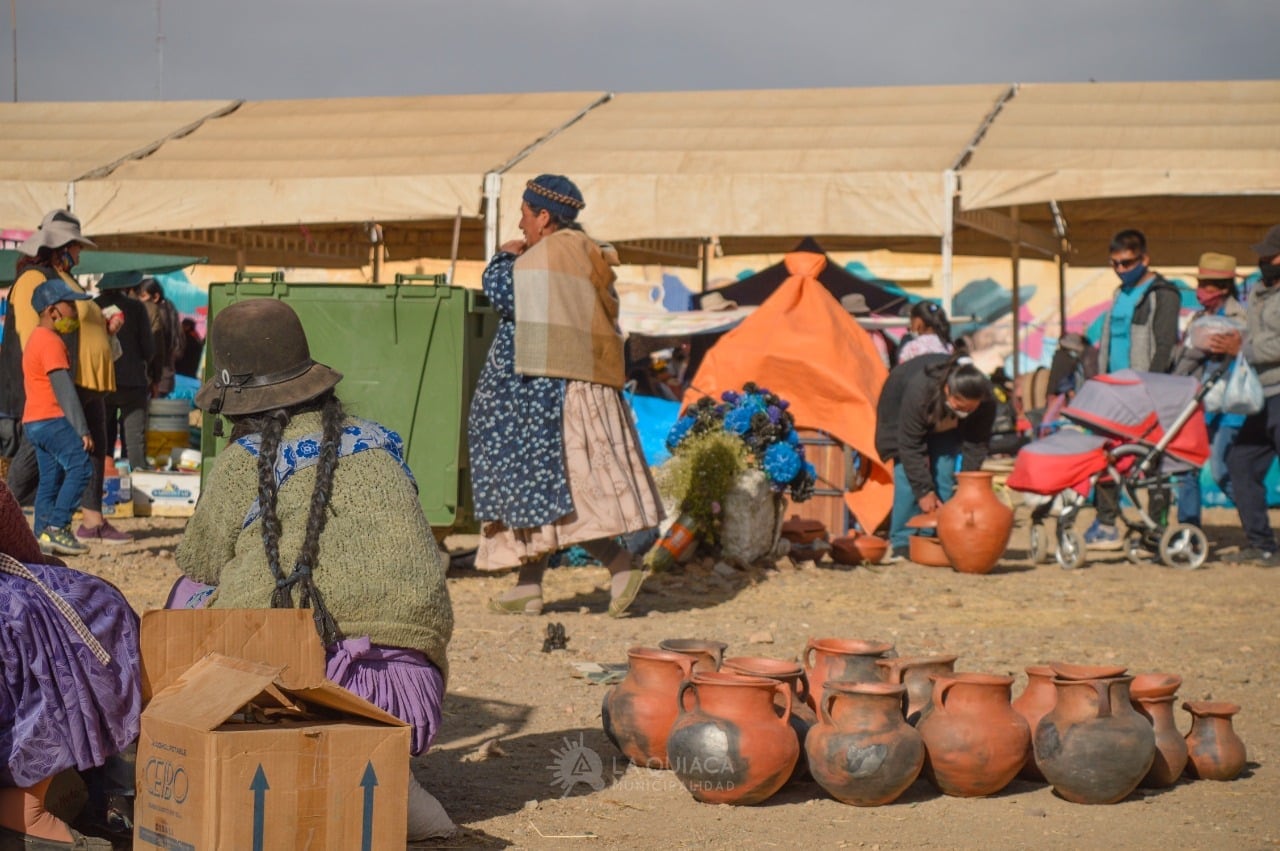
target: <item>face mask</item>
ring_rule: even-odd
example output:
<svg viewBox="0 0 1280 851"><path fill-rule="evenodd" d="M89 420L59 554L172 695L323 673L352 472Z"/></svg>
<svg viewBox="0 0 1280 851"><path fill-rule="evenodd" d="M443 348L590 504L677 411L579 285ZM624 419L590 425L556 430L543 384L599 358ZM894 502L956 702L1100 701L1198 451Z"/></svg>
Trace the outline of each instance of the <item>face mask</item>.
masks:
<svg viewBox="0 0 1280 851"><path fill-rule="evenodd" d="M60 317L55 319L53 325L56 332L62 335L66 335L74 333L80 328L80 320L76 317Z"/></svg>
<svg viewBox="0 0 1280 851"><path fill-rule="evenodd" d="M1259 271L1263 280L1269 283L1280 279L1280 264L1268 262L1260 262L1258 265Z"/></svg>
<svg viewBox="0 0 1280 851"><path fill-rule="evenodd" d="M950 413L959 420L962 420L968 417L973 412L969 411L959 411L948 402L946 406Z"/></svg>
<svg viewBox="0 0 1280 851"><path fill-rule="evenodd" d="M1212 287L1199 287L1196 291L1196 297L1198 302L1207 310L1216 310L1222 305L1226 298L1228 292Z"/></svg>
<svg viewBox="0 0 1280 851"><path fill-rule="evenodd" d="M1117 273L1122 285L1127 287L1136 284L1145 276L1147 269L1146 264L1139 264L1128 270Z"/></svg>

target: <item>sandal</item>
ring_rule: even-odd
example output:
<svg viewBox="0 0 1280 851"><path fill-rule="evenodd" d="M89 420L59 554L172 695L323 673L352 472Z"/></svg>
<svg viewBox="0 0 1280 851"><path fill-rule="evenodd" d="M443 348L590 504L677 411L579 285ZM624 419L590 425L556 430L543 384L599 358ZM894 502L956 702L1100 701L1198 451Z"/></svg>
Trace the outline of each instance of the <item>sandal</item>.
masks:
<svg viewBox="0 0 1280 851"><path fill-rule="evenodd" d="M622 592L610 602L607 613L609 617L616 618L624 617L637 596L645 579L650 574L647 569L640 567L634 567Z"/></svg>
<svg viewBox="0 0 1280 851"><path fill-rule="evenodd" d="M541 594L536 594L527 596L514 598L509 600L503 600L497 597L489 598L487 606L489 611L501 614L522 615L538 615L542 613L543 601Z"/></svg>

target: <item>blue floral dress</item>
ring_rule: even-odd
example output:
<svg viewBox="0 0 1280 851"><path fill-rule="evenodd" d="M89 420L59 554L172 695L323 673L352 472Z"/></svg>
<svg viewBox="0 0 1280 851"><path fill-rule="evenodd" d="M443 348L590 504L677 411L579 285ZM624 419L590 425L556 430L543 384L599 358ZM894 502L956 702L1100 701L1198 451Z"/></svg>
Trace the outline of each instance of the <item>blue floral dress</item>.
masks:
<svg viewBox="0 0 1280 851"><path fill-rule="evenodd" d="M515 372L514 253L498 252L483 273L483 288L499 317L498 327L475 391L469 417L468 434L474 505L477 518L483 522L498 521L513 529L548 525L574 510L564 458L563 415L566 380L555 378L522 376Z"/></svg>

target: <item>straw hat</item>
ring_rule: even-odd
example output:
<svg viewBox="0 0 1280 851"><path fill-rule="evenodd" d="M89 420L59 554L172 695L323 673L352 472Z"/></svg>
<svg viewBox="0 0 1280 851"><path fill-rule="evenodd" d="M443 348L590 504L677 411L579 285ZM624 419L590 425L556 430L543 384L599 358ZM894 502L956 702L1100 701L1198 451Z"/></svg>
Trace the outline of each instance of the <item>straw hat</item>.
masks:
<svg viewBox="0 0 1280 851"><path fill-rule="evenodd" d="M1201 254L1198 265L1197 278L1202 281L1224 281L1229 283L1234 281L1236 277L1236 257L1229 255L1211 252Z"/></svg>
<svg viewBox="0 0 1280 851"><path fill-rule="evenodd" d="M701 310L706 311L721 311L737 309L739 306L737 302L727 298L721 293L717 291L713 291L704 295L701 300L700 305Z"/></svg>
<svg viewBox="0 0 1280 851"><path fill-rule="evenodd" d="M864 295L860 293L850 293L841 298L841 305L846 311L855 316L869 316L871 312L867 303Z"/></svg>
<svg viewBox="0 0 1280 851"><path fill-rule="evenodd" d="M316 398L336 385L342 378L342 374L311 359L308 342L300 321L291 307L277 299L263 298L237 302L220 311L214 318L209 333L214 377L203 385L195 397L196 406L212 414L243 415L285 408Z"/></svg>
<svg viewBox="0 0 1280 851"><path fill-rule="evenodd" d="M59 248L72 243L79 243L91 248L97 248L95 243L82 236L80 219L68 210L58 209L46 214L38 229L29 236L21 245L19 250L25 255L35 257L41 247Z"/></svg>

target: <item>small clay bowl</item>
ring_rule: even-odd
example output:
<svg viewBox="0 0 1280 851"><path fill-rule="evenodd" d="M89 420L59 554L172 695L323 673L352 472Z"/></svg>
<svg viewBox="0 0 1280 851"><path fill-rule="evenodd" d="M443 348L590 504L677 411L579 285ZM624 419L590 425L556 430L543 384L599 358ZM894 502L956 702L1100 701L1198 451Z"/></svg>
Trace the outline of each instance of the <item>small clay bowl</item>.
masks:
<svg viewBox="0 0 1280 851"><path fill-rule="evenodd" d="M834 560L842 564L855 566L863 563L876 564L882 560L888 548L888 541L873 535L862 534L835 538L831 542L831 554Z"/></svg>
<svg viewBox="0 0 1280 851"><path fill-rule="evenodd" d="M1054 672L1058 678L1068 680L1083 680L1111 678L1124 676L1127 671L1127 666L1109 665L1089 665L1058 662L1050 662L1049 666Z"/></svg>
<svg viewBox="0 0 1280 851"><path fill-rule="evenodd" d="M906 528L917 529L936 529L938 520L937 512L929 512L931 513L919 514L913 517L904 524Z"/></svg>
<svg viewBox="0 0 1280 851"><path fill-rule="evenodd" d="M661 650L677 653L690 657L695 660L693 669L695 673L714 671L719 670L728 645L724 642L714 640L698 639L664 639L658 645Z"/></svg>
<svg viewBox="0 0 1280 851"><path fill-rule="evenodd" d="M1169 697L1175 694L1182 683L1182 678L1178 675L1166 673L1145 673L1135 675L1130 687L1131 698L1160 698Z"/></svg>
<svg viewBox="0 0 1280 851"><path fill-rule="evenodd" d="M917 534L909 537L908 558L916 564L933 567L950 567L951 563L942 547L939 538Z"/></svg>

